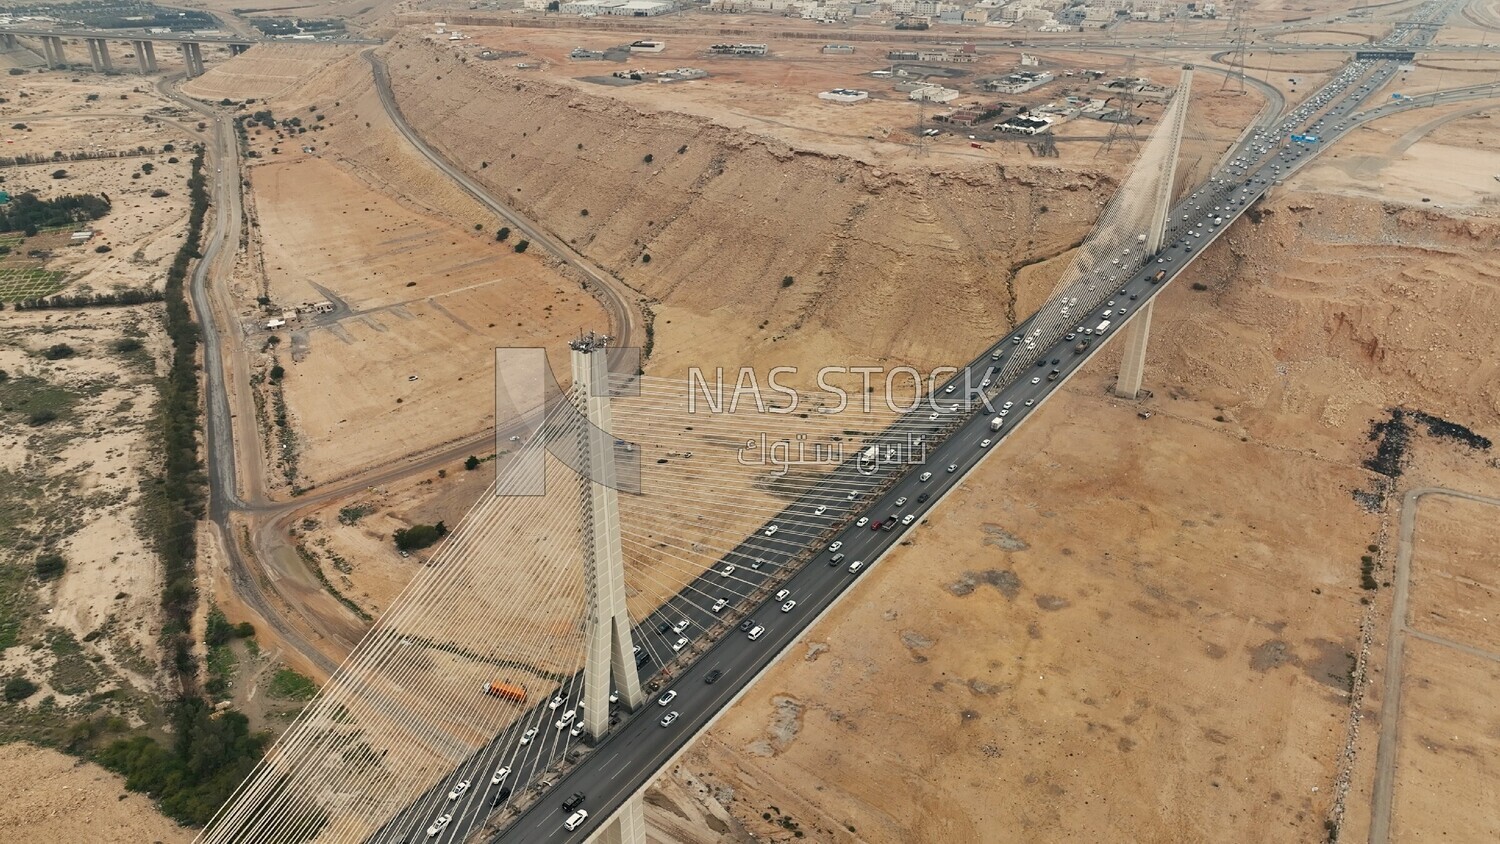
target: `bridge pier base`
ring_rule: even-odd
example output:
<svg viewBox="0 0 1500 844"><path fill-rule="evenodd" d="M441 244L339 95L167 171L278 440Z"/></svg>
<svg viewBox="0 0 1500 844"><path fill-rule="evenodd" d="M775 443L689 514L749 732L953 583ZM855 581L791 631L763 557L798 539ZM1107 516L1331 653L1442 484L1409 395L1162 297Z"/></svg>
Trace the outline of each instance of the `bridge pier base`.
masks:
<svg viewBox="0 0 1500 844"><path fill-rule="evenodd" d="M627 800L610 822L600 828L590 840L589 844L647 844L644 817L642 792L638 791Z"/></svg>
<svg viewBox="0 0 1500 844"><path fill-rule="evenodd" d="M139 71L143 75L155 73L159 70L154 52L154 43L150 41L139 40L133 42Z"/></svg>
<svg viewBox="0 0 1500 844"><path fill-rule="evenodd" d="M11 50L16 49L19 44L15 35L8 33L0 33L0 49Z"/></svg>
<svg viewBox="0 0 1500 844"><path fill-rule="evenodd" d="M609 695L615 689L623 706L633 711L644 702L633 650L632 627L626 604L609 382L608 357L604 342L591 335L572 342L571 362L578 411L588 420L580 432L579 455L585 462L582 495L585 548L584 686L581 716L590 741L598 741L610 728Z"/></svg>
<svg viewBox="0 0 1500 844"><path fill-rule="evenodd" d="M1154 300L1148 300L1145 306L1138 311L1132 320L1127 324L1124 351L1114 392L1116 396L1133 400L1139 396L1143 379L1145 361L1153 312Z"/></svg>
<svg viewBox="0 0 1500 844"><path fill-rule="evenodd" d="M186 74L188 78L194 78L205 73L201 53L201 46L195 42L182 42L180 48L183 55L186 67Z"/></svg>
<svg viewBox="0 0 1500 844"><path fill-rule="evenodd" d="M230 44L231 55L236 56L241 55L249 49L250 45L246 44Z"/></svg>
<svg viewBox="0 0 1500 844"><path fill-rule="evenodd" d="M66 57L64 52L62 38L57 36L41 36L44 56L49 68L56 69L62 69L67 67Z"/></svg>
<svg viewBox="0 0 1500 844"><path fill-rule="evenodd" d="M112 63L105 40L91 38L85 40L89 50L90 60L94 71L99 73L113 71Z"/></svg>

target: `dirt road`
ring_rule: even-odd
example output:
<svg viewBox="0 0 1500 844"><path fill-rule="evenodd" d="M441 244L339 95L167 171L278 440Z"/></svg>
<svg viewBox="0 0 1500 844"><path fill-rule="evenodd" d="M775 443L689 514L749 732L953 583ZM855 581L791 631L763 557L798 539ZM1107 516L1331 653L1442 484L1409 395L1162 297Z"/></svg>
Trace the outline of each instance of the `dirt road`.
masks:
<svg viewBox="0 0 1500 844"><path fill-rule="evenodd" d="M1500 499L1445 488L1425 487L1411 490L1404 495L1401 507L1393 603L1380 717L1380 732L1377 750L1375 780L1372 798L1370 836L1370 844L1386 844L1390 839L1392 807L1400 732L1400 702L1404 663L1405 640L1407 635L1449 647L1453 647L1475 656L1500 661L1499 655L1441 637L1408 628L1411 564L1417 514L1421 498L1431 494L1445 495L1500 507Z"/></svg>

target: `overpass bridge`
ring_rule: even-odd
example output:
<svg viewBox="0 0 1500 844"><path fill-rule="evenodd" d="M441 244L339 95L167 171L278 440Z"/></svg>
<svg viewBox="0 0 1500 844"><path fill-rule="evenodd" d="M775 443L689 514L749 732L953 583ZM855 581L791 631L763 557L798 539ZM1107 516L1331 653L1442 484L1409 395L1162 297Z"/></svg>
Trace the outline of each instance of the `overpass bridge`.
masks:
<svg viewBox="0 0 1500 844"><path fill-rule="evenodd" d="M1140 390L1154 298L1263 195L1361 122L1411 103L1357 110L1398 71L1395 60L1357 59L1307 103L1244 138L1204 184L1172 202L1172 168L1186 98L1175 99L1140 161L1042 308L943 381L931 380L927 404L851 422L811 395L774 393L779 409L805 408L801 414L693 414L694 384L598 370L602 343L574 349L575 388L536 403L534 431L511 457L502 482L528 484L529 494L481 501L201 836L203 842L356 841L643 841L640 792L872 567L1098 352L1123 331L1126 347L1115 391L1130 397ZM757 429L791 445L852 444L837 460L786 461L787 475L713 459ZM1422 29L1410 28L1381 47L1420 46ZM593 470L602 464L632 479L603 479ZM1452 11L1452 2L1427 6L1430 15Z"/></svg>
<svg viewBox="0 0 1500 844"><path fill-rule="evenodd" d="M0 28L0 48L13 49L19 46L19 38L35 39L40 45L40 52L50 69L67 68L69 63L63 47L65 39L81 41L89 52L90 63L95 73L115 70L108 48L108 42L125 42L132 46L140 74L156 73L158 69L155 52L156 44L176 44L183 56L189 78L204 73L202 46L227 46L235 56L256 45L281 42L335 46L340 45L379 45L381 40L360 38L317 39L249 38L233 35L198 33L163 33L138 30L102 30L16 26Z"/></svg>

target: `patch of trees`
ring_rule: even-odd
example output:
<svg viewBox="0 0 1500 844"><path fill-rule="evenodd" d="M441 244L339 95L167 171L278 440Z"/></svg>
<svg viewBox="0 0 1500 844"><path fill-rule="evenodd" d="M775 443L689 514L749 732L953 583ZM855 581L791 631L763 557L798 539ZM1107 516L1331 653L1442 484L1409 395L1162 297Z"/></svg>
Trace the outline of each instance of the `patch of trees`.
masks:
<svg viewBox="0 0 1500 844"><path fill-rule="evenodd" d="M29 231L47 227L65 226L98 219L108 214L111 208L111 203L107 195L75 194L61 196L48 200L41 200L35 193L27 191L13 197L9 203L0 207L0 232Z"/></svg>
<svg viewBox="0 0 1500 844"><path fill-rule="evenodd" d="M172 657L170 667L184 687L192 688L196 676L191 627L198 597L194 581L195 523L203 514L202 475L198 452L199 396L197 361L199 330L192 317L185 290L190 262L199 256L203 224L209 202L203 170L204 152L200 145L192 161L189 181L190 215L186 237L168 271L165 286L166 330L172 346L171 364L161 389L159 429L162 435L163 468L151 497L156 510L146 522L152 527L152 541L163 563L165 584L160 595L165 617L162 636Z"/></svg>
<svg viewBox="0 0 1500 844"><path fill-rule="evenodd" d="M251 771L270 740L266 734L251 734L246 716L233 710L215 714L206 702L197 698L185 698L175 703L173 715L173 738L169 747L144 734L117 740L97 755L101 764L125 776L127 788L145 793L158 800L164 814L186 824L204 825Z"/></svg>
<svg viewBox="0 0 1500 844"><path fill-rule="evenodd" d="M48 581L60 578L66 569L66 559L61 555L54 552L47 552L38 556L34 565L37 576L40 580Z"/></svg>
<svg viewBox="0 0 1500 844"><path fill-rule="evenodd" d="M163 292L148 288L126 289L109 292L86 293L22 300L15 303L15 310L34 310L130 305L161 301L165 298Z"/></svg>
<svg viewBox="0 0 1500 844"><path fill-rule="evenodd" d="M439 521L434 525L415 525L409 528L395 530L394 539L397 548L403 551L417 550L431 546L447 534L448 530L443 522Z"/></svg>
<svg viewBox="0 0 1500 844"><path fill-rule="evenodd" d="M20 675L15 675L7 679L3 692L5 700L9 702L16 702L30 697L38 691L38 686L27 678Z"/></svg>
<svg viewBox="0 0 1500 844"><path fill-rule="evenodd" d="M65 161L78 161L137 157L155 155L149 147L140 146L133 150L88 150L65 153L61 151L55 151L49 155L43 154L23 154L0 158L0 167L8 167ZM12 128L25 128L25 124L14 124Z"/></svg>

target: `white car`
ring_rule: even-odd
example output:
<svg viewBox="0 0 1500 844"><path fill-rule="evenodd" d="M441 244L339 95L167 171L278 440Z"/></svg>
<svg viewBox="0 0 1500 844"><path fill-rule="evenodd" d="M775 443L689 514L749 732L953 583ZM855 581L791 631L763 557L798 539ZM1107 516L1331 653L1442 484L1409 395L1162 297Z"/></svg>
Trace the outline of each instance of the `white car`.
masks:
<svg viewBox="0 0 1500 844"><path fill-rule="evenodd" d="M448 800L456 800L466 792L471 784L469 780L463 780L456 784L448 794Z"/></svg>
<svg viewBox="0 0 1500 844"><path fill-rule="evenodd" d="M895 506L899 507L904 505L908 500L908 497L902 496L897 499L894 503Z"/></svg>
<svg viewBox="0 0 1500 844"><path fill-rule="evenodd" d="M673 710L663 717L659 722L661 726L666 727L671 725L679 717L679 713Z"/></svg>
<svg viewBox="0 0 1500 844"><path fill-rule="evenodd" d="M584 733L584 722L580 719L574 723L573 727L569 731L570 736L575 738L579 737Z"/></svg>
<svg viewBox="0 0 1500 844"><path fill-rule="evenodd" d="M565 822L564 826L566 830L571 831L578 829L584 823L588 816L587 811L580 809L572 814Z"/></svg>
<svg viewBox="0 0 1500 844"><path fill-rule="evenodd" d="M992 440L987 438L981 440L979 444L980 448L987 448L992 444Z"/></svg>
<svg viewBox="0 0 1500 844"><path fill-rule="evenodd" d="M728 600L721 598L714 603L711 608L711 612L718 613L727 607Z"/></svg>
<svg viewBox="0 0 1500 844"><path fill-rule="evenodd" d="M688 639L684 637L679 639L672 645L672 650L675 652L680 652L688 643Z"/></svg>
<svg viewBox="0 0 1500 844"><path fill-rule="evenodd" d="M787 600L781 607L781 611L785 613L791 611L796 605L796 600Z"/></svg>
<svg viewBox="0 0 1500 844"><path fill-rule="evenodd" d="M554 710L558 709L563 704L568 696L564 693L556 696L550 700L548 705L549 709Z"/></svg>
<svg viewBox="0 0 1500 844"><path fill-rule="evenodd" d="M790 593L790 589L782 589L776 594L775 599L779 601L787 598Z"/></svg>
<svg viewBox="0 0 1500 844"><path fill-rule="evenodd" d="M674 633L680 634L686 630L690 624L689 620L683 619L674 625L672 629Z"/></svg>
<svg viewBox="0 0 1500 844"><path fill-rule="evenodd" d="M957 385L949 385L944 392L948 394L954 393Z"/></svg>
<svg viewBox="0 0 1500 844"><path fill-rule="evenodd" d="M940 415L935 412L929 415L929 421L937 421L940 419Z"/></svg>
<svg viewBox="0 0 1500 844"><path fill-rule="evenodd" d="M530 728L521 736L519 743L524 746L529 744L537 734L538 730L537 728Z"/></svg>
<svg viewBox="0 0 1500 844"><path fill-rule="evenodd" d="M726 564L720 571L721 577L728 577L735 572L736 568L733 564Z"/></svg>
<svg viewBox="0 0 1500 844"><path fill-rule="evenodd" d="M556 729L561 730L566 728L573 721L577 714L577 710L571 709L564 713L555 724Z"/></svg>
<svg viewBox="0 0 1500 844"><path fill-rule="evenodd" d="M773 524L765 529L764 535L769 537L774 535L779 531L779 526Z"/></svg>
<svg viewBox="0 0 1500 844"><path fill-rule="evenodd" d="M910 526L915 519L915 514L909 514L902 518L902 522L903 526Z"/></svg>
<svg viewBox="0 0 1500 844"><path fill-rule="evenodd" d="M444 830L451 820L451 814L444 814L436 819L427 829L427 837L431 838L435 837Z"/></svg>
<svg viewBox="0 0 1500 844"><path fill-rule="evenodd" d="M827 510L827 505L818 505L814 510L815 515L820 515L824 514Z"/></svg>
<svg viewBox="0 0 1500 844"><path fill-rule="evenodd" d="M510 773L511 769L508 767L501 767L495 772L490 781L492 785L500 785Z"/></svg>
<svg viewBox="0 0 1500 844"><path fill-rule="evenodd" d="M619 699L619 694L618 690L612 690L608 698L608 703L617 703Z"/></svg>
<svg viewBox="0 0 1500 844"><path fill-rule="evenodd" d="M1033 377L1030 382L1034 385L1041 383L1040 382L1040 377Z"/></svg>
<svg viewBox="0 0 1500 844"><path fill-rule="evenodd" d="M855 522L856 527L862 527L866 526L869 522L869 517L862 517Z"/></svg>
<svg viewBox="0 0 1500 844"><path fill-rule="evenodd" d="M831 543L828 549L831 552L837 552L843 545L842 541L836 541Z"/></svg>
<svg viewBox="0 0 1500 844"><path fill-rule="evenodd" d="M1008 409L1013 406L1013 402L1007 400L1002 406L1003 409Z"/></svg>
<svg viewBox="0 0 1500 844"><path fill-rule="evenodd" d="M666 692L658 699L658 706L668 706L678 695L678 691L674 689Z"/></svg>

